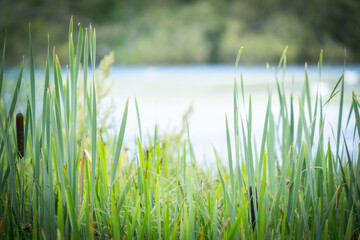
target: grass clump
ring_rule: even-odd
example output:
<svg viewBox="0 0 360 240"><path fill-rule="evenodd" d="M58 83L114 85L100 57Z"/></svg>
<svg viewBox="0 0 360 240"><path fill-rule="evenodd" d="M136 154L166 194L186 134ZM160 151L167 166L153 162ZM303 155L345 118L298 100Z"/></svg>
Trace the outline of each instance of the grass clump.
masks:
<svg viewBox="0 0 360 240"><path fill-rule="evenodd" d="M36 110L35 91L36 85L34 56L30 34L30 93L25 109L15 117L15 109L19 96L24 65L22 64L10 106L1 102L0 147L0 235L5 238L62 239L74 238L153 239L282 239L286 238L303 239L351 239L359 237L360 225L360 191L359 187L360 153L351 152L343 135L343 115L344 77L340 77L329 99L340 93L339 118L335 136L336 146L327 143L323 133L325 120L323 99L320 94L311 100L309 80L305 66L305 82L301 97L286 96L283 83L276 73L277 93L280 105L280 113L276 116L272 110L272 100L269 96L260 146L256 146L253 136L251 96L246 107L243 79L235 79L233 101L234 106L233 135L230 134L229 122L226 117L226 137L228 152L227 165L223 165L216 152L217 172L208 172L197 166L189 138L190 132L187 125L187 134L170 143L167 137L158 136L156 125L153 138L143 136L137 102L136 106L139 129L136 152L124 154L123 147L129 100L125 105L118 135L104 143L97 126L97 100L95 78L96 32L91 26L88 30L79 25L76 47L74 41L73 21L71 19L69 30L69 64L65 80L61 73L61 66L54 49L51 64L49 48L46 61L42 113L39 117ZM360 136L359 102L354 92L348 118L354 118L354 126L348 121L347 127L354 130L354 138ZM5 53L4 45L0 68L0 98L3 94ZM79 74L83 74L83 99L78 99L77 84ZM286 48L278 64L278 71L286 68ZM83 118L79 118L76 107L79 101L83 102ZM239 115L239 108L248 108L247 113ZM319 72L321 77L322 53L319 62ZM236 62L237 69L242 49L240 49ZM85 127L79 131L79 120ZM88 64L93 74L88 75Z"/></svg>

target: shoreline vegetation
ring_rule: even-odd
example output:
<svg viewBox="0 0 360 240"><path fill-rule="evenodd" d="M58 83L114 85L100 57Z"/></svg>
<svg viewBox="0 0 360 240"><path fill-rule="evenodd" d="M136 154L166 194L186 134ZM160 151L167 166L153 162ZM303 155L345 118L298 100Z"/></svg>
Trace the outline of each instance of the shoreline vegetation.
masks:
<svg viewBox="0 0 360 240"><path fill-rule="evenodd" d="M328 99L318 94L312 99L306 65L302 93L297 96L286 93L281 76L287 65L287 47L281 56L276 73L276 88L272 94L279 98L280 115L273 115L270 95L263 121L261 145L256 145L253 139L253 129L261 126L253 126L253 112L251 96L245 100L243 78L238 69L242 47L239 51L235 63L235 75L233 97L233 119L225 118L227 151L227 164L223 164L214 147L217 163L214 171L207 171L198 166L190 138L191 132L185 119L182 133L175 136L161 136L155 124L153 136L144 136L141 126L141 114L135 97L135 104L138 128L137 151L128 153L123 146L127 120L130 98L126 101L117 135L110 139L102 138L108 129L98 129L98 87L95 74L97 43L97 33L91 26L85 29L79 24L76 35L71 18L68 39L68 63L66 79L62 77L60 61L54 50L47 48L44 86L39 86L36 80L32 34L29 34L29 61L30 85L26 95L26 104L19 102L23 79L24 59L21 66L15 88L9 89L3 88L5 80L5 43L1 54L0 73L0 99L5 92L13 91L11 103L8 107L0 100L0 236L9 239L233 239L315 239L357 239L360 235L360 185L360 153L350 152L348 146L356 144L360 136L360 121L358 96L352 92L350 112L343 112L344 98L344 75L340 76ZM339 101L339 120L333 134L336 144L332 145L323 136L323 128L326 117L322 109L331 101ZM41 112L37 112L36 88L43 88ZM344 131L354 131L353 143L345 142ZM323 62L323 52L321 51L318 66L320 80ZM229 124L234 126L234 132L230 134ZM83 88L78 88L78 81L82 82Z"/></svg>

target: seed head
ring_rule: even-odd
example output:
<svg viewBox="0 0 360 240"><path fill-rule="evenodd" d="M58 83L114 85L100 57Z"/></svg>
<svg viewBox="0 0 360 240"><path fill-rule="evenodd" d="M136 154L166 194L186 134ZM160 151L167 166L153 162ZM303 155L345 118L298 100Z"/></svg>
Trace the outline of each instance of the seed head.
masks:
<svg viewBox="0 0 360 240"><path fill-rule="evenodd" d="M22 114L20 113L19 112L16 116L16 122L17 138L18 154L20 158L23 158L24 154L24 119Z"/></svg>
<svg viewBox="0 0 360 240"><path fill-rule="evenodd" d="M254 208L258 209L257 192L255 187L255 194L253 194L252 188L250 185L249 190L250 203L251 207L250 205L251 215L251 221L253 230L255 230L256 222L255 210ZM256 205L254 204L254 200L255 196L253 195L256 195Z"/></svg>

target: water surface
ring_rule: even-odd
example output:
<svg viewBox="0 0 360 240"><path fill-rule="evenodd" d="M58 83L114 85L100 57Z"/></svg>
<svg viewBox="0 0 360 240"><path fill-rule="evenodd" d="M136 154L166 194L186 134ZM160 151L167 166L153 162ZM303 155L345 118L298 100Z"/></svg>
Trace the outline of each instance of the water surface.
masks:
<svg viewBox="0 0 360 240"><path fill-rule="evenodd" d="M254 135L255 141L260 143L269 92L273 92L272 101L272 106L275 117L279 110L278 98L276 90L276 76L284 85L289 97L292 93L295 99L300 96L305 77L304 66L287 66L285 73L278 71L277 76L275 67L257 66L240 66L235 74L234 66L217 65L199 66L118 66L113 69L109 78L111 82L111 97L116 105L116 119L120 120L126 98L130 97L131 104L126 135L128 141L133 142L138 130L133 96L137 98L141 117L143 133L153 135L155 123L158 125L160 133L179 131L183 125L182 118L185 112L192 106L192 113L188 118L190 137L195 149L196 157L201 161L214 162L213 146L214 146L222 157L226 159L225 114L229 117L230 130L232 133L233 119L233 94L234 78L240 79L242 74L244 82L246 109L250 93L252 100ZM323 97L323 101L327 100L333 88L343 72L343 66L324 66L320 76L317 66L308 66L308 73L312 98L315 99L318 89ZM344 113L347 114L349 109L352 89L359 93L360 87L360 66L347 66L345 72L345 100ZM333 144L332 127L336 130L338 115L338 105L339 99L335 97L324 109L327 119L324 132L326 139L330 139ZM344 132L348 140L352 142L354 121L349 129ZM245 109L240 109L244 117ZM354 147L354 155L358 151ZM344 116L344 122L348 115Z"/></svg>

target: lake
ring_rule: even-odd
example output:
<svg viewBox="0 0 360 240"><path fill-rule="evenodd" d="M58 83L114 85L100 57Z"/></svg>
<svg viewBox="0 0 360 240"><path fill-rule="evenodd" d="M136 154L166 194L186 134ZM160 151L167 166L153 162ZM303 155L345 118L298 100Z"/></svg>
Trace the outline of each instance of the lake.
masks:
<svg viewBox="0 0 360 240"><path fill-rule="evenodd" d="M126 99L130 97L130 104L125 139L125 146L136 151L135 144L138 133L138 127L134 101L134 97L137 98L140 112L143 136L153 136L155 124L157 124L160 135L166 133L174 133L179 132L183 125L183 116L191 107L192 111L188 116L191 141L194 147L195 155L199 162L211 165L214 161L213 146L225 162L227 158L225 123L225 113L229 120L230 133L233 133L233 92L235 73L235 66L223 65L209 65L189 66L114 66L106 82L111 89L98 109L100 116L103 110L112 105L115 110L106 121L115 122L116 132L119 128ZM245 93L246 109L250 93L252 100L254 137L259 146L261 138L269 92L272 92L272 107L275 117L279 110L275 76L276 71L274 67L265 66L239 66L236 73L236 77L239 83L240 71L243 76ZM327 100L333 88L343 72L343 66L323 66L320 82L317 66L308 66L308 72L311 92L313 101L319 88L323 97L323 103ZM295 99L300 96L305 77L304 66L287 66L285 74L280 70L277 77L283 82L289 98L292 93ZM345 89L343 123L346 121L351 102L351 94L353 90L359 95L360 89L360 65L346 66L345 75ZM326 116L324 135L325 140L329 139L334 147L334 139L331 126L336 130L339 109L338 108L339 97L337 96L323 109ZM357 154L358 137L352 146L354 129L354 118L352 118L347 130L343 127L345 136L352 154ZM5 71L7 79L17 79L18 70L14 69ZM42 100L43 84L40 80L40 85L37 89L40 103ZM36 74L37 79L43 79L43 69L37 69ZM5 93L5 104L11 99L12 91ZM24 72L25 86L28 84L29 72ZM245 108L241 108L240 113L244 116ZM63 72L65 81L66 73L65 68ZM297 110L294 116L298 116ZM298 105L294 104L296 110Z"/></svg>
<svg viewBox="0 0 360 240"><path fill-rule="evenodd" d="M221 65L203 65L199 66L115 66L110 75L111 93L108 99L112 98L116 109L114 116L120 126L121 117L126 99L130 96L130 103L126 134L128 145L131 149L138 133L138 129L135 108L134 99L135 95L139 105L143 135L153 135L155 123L160 133L169 133L179 131L182 126L182 117L192 106L192 113L188 118L191 140L194 146L196 158L206 164L214 161L213 147L215 147L219 154L225 161L227 157L225 127L225 113L228 116L231 134L233 123L233 90L235 74L235 66ZM272 106L274 114L279 112L278 96L276 91L275 68L264 66L240 66L237 71L238 82L242 71L244 82L246 105L250 92L252 99L254 135L256 142L260 143L269 91L273 91ZM317 66L308 66L308 73L313 101L316 96L317 88L322 92L323 102L327 100L333 88L343 72L343 66L326 66L322 67L321 83L320 81ZM305 76L304 66L287 66L285 74L281 71L277 74L281 82L284 78L285 89L289 95L293 93L295 99L300 95ZM345 100L343 121L346 121L350 105L352 89L359 94L360 86L360 66L347 66L345 73ZM331 132L331 125L336 129L338 118L338 107L339 97L335 97L324 109L326 120L324 134L326 139L330 138L331 143L335 144ZM352 142L354 121L345 133L348 143ZM356 154L358 148L351 146L351 150ZM244 109L239 110L244 114ZM297 109L297 102L294 107Z"/></svg>

